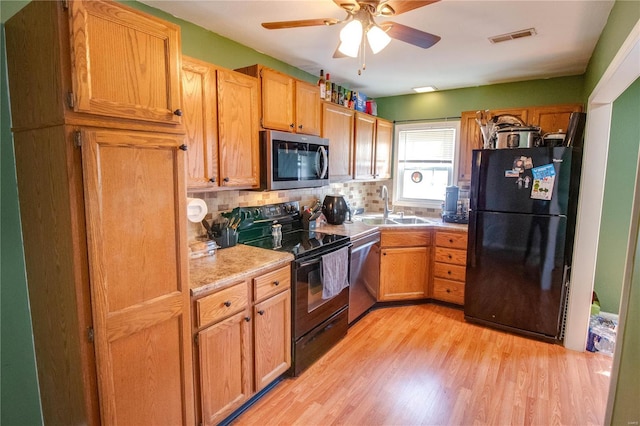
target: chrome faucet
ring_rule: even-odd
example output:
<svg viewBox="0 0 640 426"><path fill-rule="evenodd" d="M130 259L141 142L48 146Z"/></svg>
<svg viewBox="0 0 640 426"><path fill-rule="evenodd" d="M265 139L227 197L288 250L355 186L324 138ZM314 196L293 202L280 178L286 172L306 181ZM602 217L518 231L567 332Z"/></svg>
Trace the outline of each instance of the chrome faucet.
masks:
<svg viewBox="0 0 640 426"><path fill-rule="evenodd" d="M391 212L392 214L392 209L389 209L388 196L389 198L388 189L384 184L381 189L381 196L384 201L384 212L383 216L386 220Z"/></svg>

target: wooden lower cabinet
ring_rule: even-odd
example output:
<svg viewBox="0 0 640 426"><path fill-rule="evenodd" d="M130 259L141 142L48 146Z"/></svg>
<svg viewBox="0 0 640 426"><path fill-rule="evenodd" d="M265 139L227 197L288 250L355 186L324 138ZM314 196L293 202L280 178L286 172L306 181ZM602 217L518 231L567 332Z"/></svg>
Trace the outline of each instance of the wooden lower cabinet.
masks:
<svg viewBox="0 0 640 426"><path fill-rule="evenodd" d="M461 231L446 231L436 230L435 239L433 283L432 297L437 300L463 305L464 303L464 291L466 275L466 264L467 232Z"/></svg>
<svg viewBox="0 0 640 426"><path fill-rule="evenodd" d="M380 252L380 285L378 295L378 301L416 300L430 297L428 292L430 277L431 230L427 228L416 230L391 230L383 229L381 233Z"/></svg>
<svg viewBox="0 0 640 426"><path fill-rule="evenodd" d="M196 379L199 384L200 404L200 423L204 425L216 425L230 415L256 393L271 383L288 370L291 364L291 319L290 266L286 265L195 300L194 305L194 323L198 357Z"/></svg>
<svg viewBox="0 0 640 426"><path fill-rule="evenodd" d="M246 309L230 317L212 325L198 333L198 340L200 363L200 376L202 424L207 425L215 425L242 405L250 396L252 392L252 358L251 317Z"/></svg>

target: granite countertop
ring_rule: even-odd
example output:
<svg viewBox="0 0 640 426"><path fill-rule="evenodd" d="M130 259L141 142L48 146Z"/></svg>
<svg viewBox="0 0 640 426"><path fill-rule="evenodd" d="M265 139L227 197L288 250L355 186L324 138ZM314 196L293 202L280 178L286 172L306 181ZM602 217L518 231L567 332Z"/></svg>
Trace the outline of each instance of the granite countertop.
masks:
<svg viewBox="0 0 640 426"><path fill-rule="evenodd" d="M236 246L217 250L215 255L189 260L189 274L190 288L192 297L199 297L216 290L274 268L287 265L294 259L292 254L258 248L242 244Z"/></svg>
<svg viewBox="0 0 640 426"><path fill-rule="evenodd" d="M361 237L376 230L389 229L398 229L402 230L409 229L421 229L426 227L463 232L467 232L468 228L468 224L461 224L444 222L439 218L427 218L432 221L426 224L408 225L368 225L358 220L351 222L345 222L340 225L322 224L316 229L323 232L349 236L351 238Z"/></svg>

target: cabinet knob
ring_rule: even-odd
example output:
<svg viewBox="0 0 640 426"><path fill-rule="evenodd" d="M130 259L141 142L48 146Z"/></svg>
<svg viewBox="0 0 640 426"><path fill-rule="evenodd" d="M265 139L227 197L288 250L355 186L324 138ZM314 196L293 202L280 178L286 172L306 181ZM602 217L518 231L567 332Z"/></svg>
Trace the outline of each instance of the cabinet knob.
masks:
<svg viewBox="0 0 640 426"><path fill-rule="evenodd" d="M446 291L447 293L451 293L451 290L447 288Z"/></svg>
<svg viewBox="0 0 640 426"><path fill-rule="evenodd" d="M303 128L303 125L299 125L298 128L301 129Z"/></svg>
<svg viewBox="0 0 640 426"><path fill-rule="evenodd" d="M180 117L182 116L182 112L181 109L177 109L172 113L175 115Z"/></svg>
<svg viewBox="0 0 640 426"><path fill-rule="evenodd" d="M448 272L447 270L447 274L450 275L453 273L449 270Z"/></svg>
<svg viewBox="0 0 640 426"><path fill-rule="evenodd" d="M224 304L224 306L229 307L231 306L231 302L229 301L225 301Z"/></svg>
<svg viewBox="0 0 640 426"><path fill-rule="evenodd" d="M280 284L278 280L274 281L273 280L273 285L276 286L278 286Z"/></svg>
<svg viewBox="0 0 640 426"><path fill-rule="evenodd" d="M229 182L230 181L229 177L224 177L226 178L223 178L224 183L225 182Z"/></svg>
<svg viewBox="0 0 640 426"><path fill-rule="evenodd" d="M247 316L243 319L247 322L248 322L252 319L251 318Z"/></svg>
<svg viewBox="0 0 640 426"><path fill-rule="evenodd" d="M214 177L213 177L208 180L212 183L215 183L216 182L216 178Z"/></svg>
<svg viewBox="0 0 640 426"><path fill-rule="evenodd" d="M183 144L179 146L179 149L185 151L189 150L188 149L188 146L185 144Z"/></svg>
<svg viewBox="0 0 640 426"><path fill-rule="evenodd" d="M290 125L290 129L291 127L292 129L295 127L294 123L291 123Z"/></svg>
<svg viewBox="0 0 640 426"><path fill-rule="evenodd" d="M452 243L453 243L453 239L449 239L449 242Z"/></svg>
<svg viewBox="0 0 640 426"><path fill-rule="evenodd" d="M449 259L452 259L452 255L450 253L448 256Z"/></svg>
<svg viewBox="0 0 640 426"><path fill-rule="evenodd" d="M264 310L260 310L259 309L258 314L262 316L262 314L263 316L265 312Z"/></svg>

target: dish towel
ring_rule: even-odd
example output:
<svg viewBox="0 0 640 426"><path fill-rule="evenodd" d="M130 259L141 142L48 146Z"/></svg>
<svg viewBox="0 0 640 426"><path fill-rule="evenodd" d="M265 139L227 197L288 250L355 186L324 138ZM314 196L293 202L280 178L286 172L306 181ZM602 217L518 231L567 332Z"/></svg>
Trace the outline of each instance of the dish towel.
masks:
<svg viewBox="0 0 640 426"><path fill-rule="evenodd" d="M329 299L340 293L345 288L349 286L348 278L349 270L349 248L345 247L334 252L322 256L321 281L322 279L323 290L322 299Z"/></svg>

